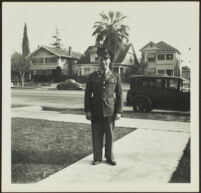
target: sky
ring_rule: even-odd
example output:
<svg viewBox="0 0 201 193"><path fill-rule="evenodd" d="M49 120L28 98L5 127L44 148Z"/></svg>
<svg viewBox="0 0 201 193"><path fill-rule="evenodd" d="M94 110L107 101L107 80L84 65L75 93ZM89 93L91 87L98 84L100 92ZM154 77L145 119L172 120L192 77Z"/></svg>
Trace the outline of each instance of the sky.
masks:
<svg viewBox="0 0 201 193"><path fill-rule="evenodd" d="M96 37L92 36L93 30L93 24L101 19L99 13L103 11L107 14L109 10L116 11L120 11L127 17L123 23L129 26L129 40L133 45L138 58L140 58L141 54L139 50L151 41L156 42L163 41L176 48L181 52L182 65L191 65L190 61L193 56L193 50L198 49L195 45L198 40L199 5L198 2L49 2L45 3L39 2L20 2L16 3L12 2L3 2L3 41L6 41L6 45L10 50L11 54L15 51L21 52L21 47L23 34L24 24L26 21L27 26L30 49L32 51L36 49L39 45L50 45L53 41L52 35L54 34L57 26L61 36L64 47L67 48L71 46L74 51L84 53L88 46L94 45Z"/></svg>

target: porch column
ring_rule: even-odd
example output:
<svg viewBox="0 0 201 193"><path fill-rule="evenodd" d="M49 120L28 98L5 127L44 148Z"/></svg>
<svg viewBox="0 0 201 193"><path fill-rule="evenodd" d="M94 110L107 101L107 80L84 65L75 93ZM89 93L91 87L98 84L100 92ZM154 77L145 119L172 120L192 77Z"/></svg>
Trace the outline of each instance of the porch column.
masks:
<svg viewBox="0 0 201 193"><path fill-rule="evenodd" d="M119 66L118 69L118 74L121 74L121 66Z"/></svg>

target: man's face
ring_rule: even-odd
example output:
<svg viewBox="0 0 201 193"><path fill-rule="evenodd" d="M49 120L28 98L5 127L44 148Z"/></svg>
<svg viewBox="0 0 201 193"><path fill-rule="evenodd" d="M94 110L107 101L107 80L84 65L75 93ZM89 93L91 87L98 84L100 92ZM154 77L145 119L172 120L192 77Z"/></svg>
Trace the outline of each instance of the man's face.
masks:
<svg viewBox="0 0 201 193"><path fill-rule="evenodd" d="M100 56L98 59L99 64L101 69L105 71L108 71L109 69L109 67L111 60L110 58L104 58Z"/></svg>

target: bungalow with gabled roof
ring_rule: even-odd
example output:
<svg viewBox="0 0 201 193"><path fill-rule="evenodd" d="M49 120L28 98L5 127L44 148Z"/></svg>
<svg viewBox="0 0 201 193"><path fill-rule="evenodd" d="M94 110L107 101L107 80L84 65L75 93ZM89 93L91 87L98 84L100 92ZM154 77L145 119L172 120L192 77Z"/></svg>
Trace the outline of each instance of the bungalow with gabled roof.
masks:
<svg viewBox="0 0 201 193"><path fill-rule="evenodd" d="M70 46L68 50L62 48L56 47L42 46L40 46L28 56L30 61L30 68L33 73L33 76L40 76L47 77L48 80L52 80L54 77L55 72L57 67L60 67L63 75L71 75L76 74L76 64L79 59L80 59L81 55L81 53L72 51L72 49Z"/></svg>
<svg viewBox="0 0 201 193"><path fill-rule="evenodd" d="M121 75L123 79L127 77L129 73L133 72L134 67L139 64L135 53L134 48L132 44L128 44L118 53L113 62L113 71L118 73L121 74ZM85 52L81 57L77 64L77 72L79 77L83 76L87 76L91 73L98 70L99 68L97 53L97 47L95 46L89 46Z"/></svg>

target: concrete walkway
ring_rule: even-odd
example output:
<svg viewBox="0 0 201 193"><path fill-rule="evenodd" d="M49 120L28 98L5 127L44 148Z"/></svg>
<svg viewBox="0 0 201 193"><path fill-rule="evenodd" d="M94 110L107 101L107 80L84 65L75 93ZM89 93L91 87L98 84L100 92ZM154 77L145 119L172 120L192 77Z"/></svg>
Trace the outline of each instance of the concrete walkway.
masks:
<svg viewBox="0 0 201 193"><path fill-rule="evenodd" d="M115 142L114 148L114 152L117 162L117 166L110 166L104 162L96 166L91 165L92 155L90 155L62 170L48 177L37 184L54 188L56 184L57 191L61 191L69 184L76 183L120 183L118 182L127 183L168 183L173 172L175 171L184 149L190 136L190 123L182 122L160 121L155 120L135 119L123 118L116 122L116 126L137 128L136 130L127 135ZM62 114L58 112L50 111L43 111L41 107L30 107L12 108L12 117L20 117L27 118L44 119L53 121L76 122L89 124L90 122L85 119L85 116L81 115Z"/></svg>

